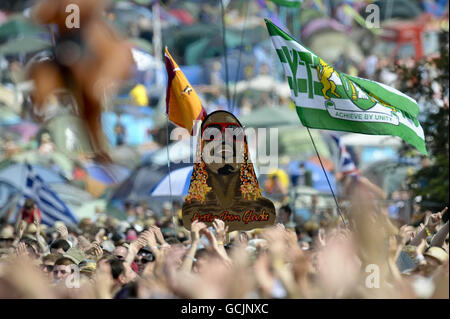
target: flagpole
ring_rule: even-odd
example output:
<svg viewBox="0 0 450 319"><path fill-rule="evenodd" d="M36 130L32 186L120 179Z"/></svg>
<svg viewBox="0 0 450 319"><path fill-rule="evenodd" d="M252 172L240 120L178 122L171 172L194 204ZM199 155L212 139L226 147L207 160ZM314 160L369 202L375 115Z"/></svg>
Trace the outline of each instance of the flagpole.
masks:
<svg viewBox="0 0 450 319"><path fill-rule="evenodd" d="M314 141L310 132L310 128L306 127L311 140L317 156L319 160L321 167L324 173L331 192L337 207L338 213L341 218L344 225L345 227L346 225L345 221L341 212L341 210L336 197L333 190L330 182L325 169L322 162L321 158L317 149Z"/></svg>
<svg viewBox="0 0 450 319"><path fill-rule="evenodd" d="M230 98L229 81L228 68L227 51L225 27L225 17L224 19L225 12L223 2L223 0L219 0L221 7L222 30L222 41L224 54L225 72L226 91L227 101L228 110L230 110Z"/></svg>
<svg viewBox="0 0 450 319"><path fill-rule="evenodd" d="M171 205L172 221L176 227L173 206L173 198L171 180L171 167L170 163L169 144L169 116L167 113L166 122L166 133L167 145L166 149L167 153L168 173L169 181L169 190Z"/></svg>
<svg viewBox="0 0 450 319"><path fill-rule="evenodd" d="M238 62L237 71L235 79L233 96L232 100L231 109L231 113L233 113L236 105L237 84L239 79L241 62L242 54L242 48L244 44L244 37L246 26L248 15L249 0L247 2L244 19L243 26L241 34L241 39L239 51L239 55Z"/></svg>

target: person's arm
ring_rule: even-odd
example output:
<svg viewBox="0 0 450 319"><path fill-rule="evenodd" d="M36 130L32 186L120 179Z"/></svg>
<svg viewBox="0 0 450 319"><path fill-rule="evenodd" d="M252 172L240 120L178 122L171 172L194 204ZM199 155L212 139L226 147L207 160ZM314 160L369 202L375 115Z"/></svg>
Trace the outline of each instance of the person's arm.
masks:
<svg viewBox="0 0 450 319"><path fill-rule="evenodd" d="M218 248L222 254L226 255L227 254L225 249L224 246L226 239L226 235L228 231L228 226L225 226L225 224L222 220L218 219L214 219L213 226L216 232L216 236L218 247Z"/></svg>
<svg viewBox="0 0 450 319"><path fill-rule="evenodd" d="M228 256L224 248L220 249L217 240L213 233L207 228L202 228L201 233L205 235L211 245L207 246L206 243L204 245L206 248L215 253L225 262L229 265L233 264L232 263L232 262Z"/></svg>
<svg viewBox="0 0 450 319"><path fill-rule="evenodd" d="M63 224L62 224L56 228L56 229L58 233L58 238L63 239L67 241L68 241L68 231L67 227Z"/></svg>
<svg viewBox="0 0 450 319"><path fill-rule="evenodd" d="M431 241L431 246L437 246L442 247L442 246L444 243L445 239L449 233L449 221L447 221L443 227L434 235Z"/></svg>
<svg viewBox="0 0 450 319"><path fill-rule="evenodd" d="M286 263L284 258L286 254L287 248L285 241L284 227L280 226L276 226L266 230L263 234L263 237L267 240L268 244L270 260L272 268L276 276L280 281L286 291L288 298L301 298L299 291L296 285L296 281L294 277L292 272L286 267Z"/></svg>
<svg viewBox="0 0 450 319"><path fill-rule="evenodd" d="M127 263L131 268L131 265L140 249L146 245L146 241L142 236L138 236L140 237L136 240L130 243L127 255L125 259L125 263Z"/></svg>
<svg viewBox="0 0 450 319"><path fill-rule="evenodd" d="M191 224L191 245L188 251L185 256L182 264L180 268L180 270L188 272L190 272L195 258L195 254L197 249L200 238L199 232L204 228L207 228L205 224L196 220Z"/></svg>
<svg viewBox="0 0 450 319"><path fill-rule="evenodd" d="M162 247L168 247L170 246L165 240L161 231L159 227L155 226L150 226L150 230L152 230L154 234L156 239L161 246Z"/></svg>
<svg viewBox="0 0 450 319"><path fill-rule="evenodd" d="M427 236L430 236L440 222L442 217L442 213L446 211L447 207L442 210L444 211L434 214L430 214L426 216L425 223L425 227L411 240L410 245L417 246L419 245L422 239L426 239Z"/></svg>
<svg viewBox="0 0 450 319"><path fill-rule="evenodd" d="M20 226L20 222L23 220L22 215L22 210L20 210L17 214L16 218L15 229L17 231L18 231Z"/></svg>
<svg viewBox="0 0 450 319"><path fill-rule="evenodd" d="M20 241L23 235L25 228L27 224L24 220L23 222L21 218L20 221L18 224L17 229L16 227L17 232L14 240L12 244L12 247L16 247Z"/></svg>
<svg viewBox="0 0 450 319"><path fill-rule="evenodd" d="M42 254L46 254L49 252L49 248L47 244L45 242L44 243L40 234L40 220L39 218L35 218L34 221L34 223L36 227L36 238L39 246L41 250Z"/></svg>
<svg viewBox="0 0 450 319"><path fill-rule="evenodd" d="M378 197L381 199L386 199L386 193L379 187L373 183L368 179L366 177L360 176L358 180L362 183Z"/></svg>

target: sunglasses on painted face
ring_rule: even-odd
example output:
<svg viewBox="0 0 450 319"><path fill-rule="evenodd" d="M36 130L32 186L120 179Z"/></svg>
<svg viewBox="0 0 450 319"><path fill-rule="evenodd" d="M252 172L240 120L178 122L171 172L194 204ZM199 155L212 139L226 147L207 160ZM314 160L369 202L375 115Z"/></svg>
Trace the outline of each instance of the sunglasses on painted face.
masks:
<svg viewBox="0 0 450 319"><path fill-rule="evenodd" d="M210 123L205 125L202 130L202 134L203 140L209 142L221 137L224 131L225 131L227 135L235 141L243 141L245 136L243 128L239 124L235 123L213 122L215 123ZM218 132L221 132L220 136L217 136Z"/></svg>

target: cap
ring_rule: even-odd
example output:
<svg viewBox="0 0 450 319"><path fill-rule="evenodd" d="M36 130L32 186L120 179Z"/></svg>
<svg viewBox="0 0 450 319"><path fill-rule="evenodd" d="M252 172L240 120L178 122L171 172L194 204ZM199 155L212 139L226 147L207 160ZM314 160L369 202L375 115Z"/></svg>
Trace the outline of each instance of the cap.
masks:
<svg viewBox="0 0 450 319"><path fill-rule="evenodd" d="M446 251L440 247L434 246L432 247L431 247L422 255L434 258L441 264L446 263L444 262L448 259L448 255Z"/></svg>
<svg viewBox="0 0 450 319"><path fill-rule="evenodd" d="M14 239L14 235L13 230L9 227L4 227L0 232L0 239Z"/></svg>
<svg viewBox="0 0 450 319"><path fill-rule="evenodd" d="M102 249L111 253L113 253L113 252L115 248L115 246L113 242L109 240L104 241L101 245Z"/></svg>
<svg viewBox="0 0 450 319"><path fill-rule="evenodd" d="M62 255L67 258L68 258L78 265L79 264L84 260L86 259L86 256L83 251L77 248L73 247L72 247L64 254Z"/></svg>

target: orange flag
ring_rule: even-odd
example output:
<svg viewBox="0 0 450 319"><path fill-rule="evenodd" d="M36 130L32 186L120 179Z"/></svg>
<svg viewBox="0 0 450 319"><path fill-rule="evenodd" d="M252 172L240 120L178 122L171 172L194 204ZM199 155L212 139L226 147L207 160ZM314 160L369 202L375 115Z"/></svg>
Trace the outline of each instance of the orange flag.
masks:
<svg viewBox="0 0 450 319"><path fill-rule="evenodd" d="M197 94L177 64L171 56L166 46L165 51L165 61L168 77L168 81L166 97L166 112L170 120L177 125L186 128L192 136L194 133L192 130L194 120L203 120L207 114Z"/></svg>

